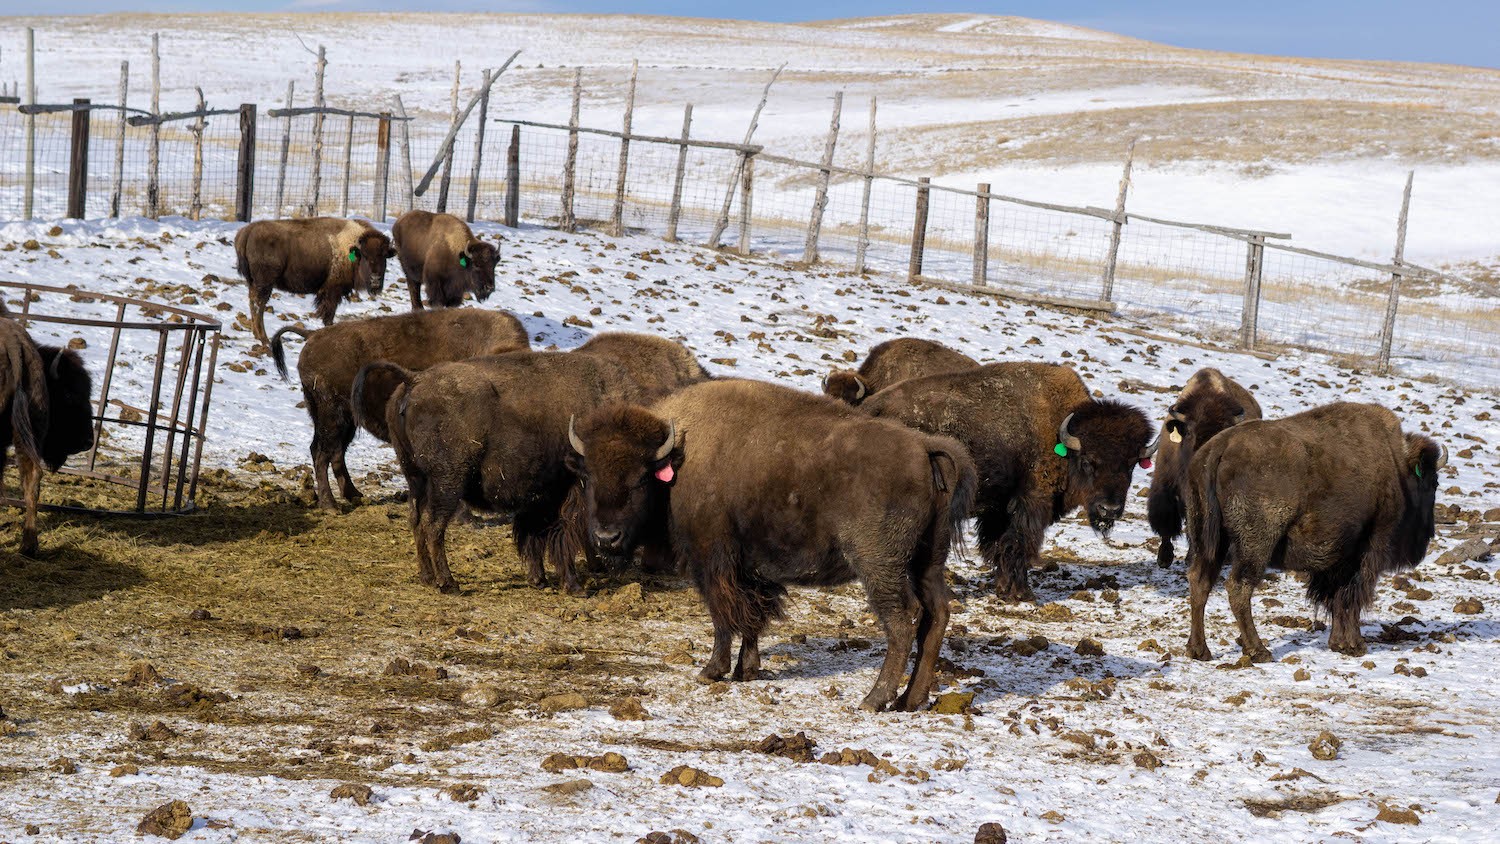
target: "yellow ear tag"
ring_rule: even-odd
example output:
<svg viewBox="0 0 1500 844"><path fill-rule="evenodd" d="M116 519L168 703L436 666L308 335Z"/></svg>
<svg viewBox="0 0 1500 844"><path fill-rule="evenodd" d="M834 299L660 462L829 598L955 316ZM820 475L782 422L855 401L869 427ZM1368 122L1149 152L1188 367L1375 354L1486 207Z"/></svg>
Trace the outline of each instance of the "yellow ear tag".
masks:
<svg viewBox="0 0 1500 844"><path fill-rule="evenodd" d="M1168 437L1171 442L1176 443L1181 443L1183 438L1179 432L1175 429L1174 429L1169 432Z"/></svg>

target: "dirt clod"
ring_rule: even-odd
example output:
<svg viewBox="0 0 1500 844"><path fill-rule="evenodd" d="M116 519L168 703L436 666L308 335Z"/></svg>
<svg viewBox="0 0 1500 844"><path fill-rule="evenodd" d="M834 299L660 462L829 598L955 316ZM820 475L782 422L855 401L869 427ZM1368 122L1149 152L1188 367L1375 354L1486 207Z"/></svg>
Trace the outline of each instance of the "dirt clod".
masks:
<svg viewBox="0 0 1500 844"><path fill-rule="evenodd" d="M1008 838L1004 828L999 822L988 822L980 825L975 835L974 844L1007 844Z"/></svg>
<svg viewBox="0 0 1500 844"><path fill-rule="evenodd" d="M367 785L355 783L344 783L333 788L330 792L329 797L334 800L345 799L351 799L356 805L363 806L368 805L373 795L373 789Z"/></svg>
<svg viewBox="0 0 1500 844"><path fill-rule="evenodd" d="M778 756L800 762L809 763L815 760L813 753L816 742L808 738L804 732L799 732L788 739L774 733L769 735L758 744L755 749L762 754Z"/></svg>
<svg viewBox="0 0 1500 844"><path fill-rule="evenodd" d="M135 775L139 773L139 767L132 763L122 763L113 767L110 772L110 776L116 778L129 775Z"/></svg>
<svg viewBox="0 0 1500 844"><path fill-rule="evenodd" d="M1481 613L1484 608L1483 603L1477 598L1470 597L1460 600L1455 604L1454 609L1455 613L1472 615Z"/></svg>
<svg viewBox="0 0 1500 844"><path fill-rule="evenodd" d="M588 708L588 701L582 694L574 692L552 695L542 698L537 704L542 711L551 713Z"/></svg>
<svg viewBox="0 0 1500 844"><path fill-rule="evenodd" d="M593 789L594 785L589 779L574 779L541 787L543 791L555 795L568 796L584 792Z"/></svg>
<svg viewBox="0 0 1500 844"><path fill-rule="evenodd" d="M932 708L933 713L956 715L969 711L976 694L972 692L950 692L938 696Z"/></svg>
<svg viewBox="0 0 1500 844"><path fill-rule="evenodd" d="M1324 730L1308 744L1308 748L1314 758L1324 761L1334 760L1338 757L1342 742L1339 738L1329 731Z"/></svg>
<svg viewBox="0 0 1500 844"><path fill-rule="evenodd" d="M1061 824L1067 819L1063 814L1055 810L1050 810L1039 815L1041 818L1053 824Z"/></svg>
<svg viewBox="0 0 1500 844"><path fill-rule="evenodd" d="M640 721L651 720L651 716L638 697L630 696L619 699L609 706L609 714L617 720L626 721Z"/></svg>
<svg viewBox="0 0 1500 844"><path fill-rule="evenodd" d="M181 837L193 824L193 816L188 804L180 800L173 800L154 809L141 820L137 827L137 834L158 836L174 840Z"/></svg>
<svg viewBox="0 0 1500 844"><path fill-rule="evenodd" d="M1095 657L1104 657L1105 651L1101 643L1092 638L1086 637L1078 641L1074 652L1082 656Z"/></svg>
<svg viewBox="0 0 1500 844"><path fill-rule="evenodd" d="M439 833L414 829L407 840L419 844L461 844L461 836L455 832Z"/></svg>
<svg viewBox="0 0 1500 844"><path fill-rule="evenodd" d="M664 785L676 785L689 788L706 787L722 787L724 780L701 770L685 765L680 765L663 774L659 782Z"/></svg>
<svg viewBox="0 0 1500 844"><path fill-rule="evenodd" d="M454 802L465 803L472 803L478 800L488 790L483 786L471 783L460 783L445 787L439 792Z"/></svg>
<svg viewBox="0 0 1500 844"><path fill-rule="evenodd" d="M1143 749L1134 754L1132 758L1135 765L1146 770L1154 770L1162 766L1161 760L1153 753L1149 750Z"/></svg>
<svg viewBox="0 0 1500 844"><path fill-rule="evenodd" d="M49 768L54 772L65 775L71 775L77 773L77 764L72 758L66 757L59 757L50 763Z"/></svg>
<svg viewBox="0 0 1500 844"><path fill-rule="evenodd" d="M1420 824L1420 819L1415 810L1392 806L1382 801L1377 803L1379 809L1375 820L1393 824L1414 825Z"/></svg>
<svg viewBox="0 0 1500 844"><path fill-rule="evenodd" d="M682 829L674 829L669 832L653 831L638 839L636 844L700 844L701 839L695 835Z"/></svg>
<svg viewBox="0 0 1500 844"><path fill-rule="evenodd" d="M1073 621L1074 617L1074 612L1068 607L1059 603L1053 602L1045 605L1040 608L1038 612L1038 617L1044 621L1057 622Z"/></svg>
<svg viewBox="0 0 1500 844"><path fill-rule="evenodd" d="M158 671L149 661L139 661L132 664L126 676L122 681L122 685L133 687L156 685L162 683L162 678Z"/></svg>
<svg viewBox="0 0 1500 844"><path fill-rule="evenodd" d="M480 684L469 687L461 694L460 699L465 705L476 708L490 708L498 705L501 701L501 695L498 689L490 685Z"/></svg>
<svg viewBox="0 0 1500 844"><path fill-rule="evenodd" d="M177 732L163 722L158 720L148 726L138 722L132 724L129 730L129 738L133 741L165 741L178 736Z"/></svg>

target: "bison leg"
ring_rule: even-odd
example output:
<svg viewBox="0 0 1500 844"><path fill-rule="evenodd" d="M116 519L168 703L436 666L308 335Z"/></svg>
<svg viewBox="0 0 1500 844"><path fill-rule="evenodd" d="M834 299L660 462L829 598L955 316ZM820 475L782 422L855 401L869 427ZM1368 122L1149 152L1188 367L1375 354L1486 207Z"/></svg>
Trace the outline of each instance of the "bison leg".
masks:
<svg viewBox="0 0 1500 844"><path fill-rule="evenodd" d="M949 618L948 595L945 577L945 566L940 563L928 566L921 579L916 583L918 599L923 609L917 627L917 648L915 664L909 685L895 703L895 708L901 711L915 711L927 704L935 679L936 663L943 641ZM946 554L946 547L940 552Z"/></svg>
<svg viewBox="0 0 1500 844"><path fill-rule="evenodd" d="M1271 654L1259 636L1253 620L1251 602L1256 581L1232 571L1226 582L1230 605L1240 631L1240 638L1243 653L1255 663L1262 663L1271 661Z"/></svg>
<svg viewBox="0 0 1500 844"><path fill-rule="evenodd" d="M696 679L702 683L710 683L720 680L728 673L730 666L730 650L733 640L733 634L731 630L720 628L715 621L714 642L710 657L698 674Z"/></svg>
<svg viewBox="0 0 1500 844"><path fill-rule="evenodd" d="M338 421L337 440L332 451L332 468L335 476L339 482L341 493L346 500L353 504L358 504L363 498L362 494L355 485L347 468L346 459L347 448L351 443L357 430L348 407L340 407L340 417Z"/></svg>
<svg viewBox="0 0 1500 844"><path fill-rule="evenodd" d="M977 525L981 555L994 569L996 595L1001 601L1014 602L1036 601L1035 595L1029 584L1028 571L1031 560L1038 556L1046 524L1024 515L1015 519L1009 507L1003 508L988 508L979 514ZM1024 514L1025 503L1016 502Z"/></svg>
<svg viewBox="0 0 1500 844"><path fill-rule="evenodd" d="M1187 577L1190 591L1190 631L1187 648L1188 656L1198 660L1208 660L1213 657L1207 645L1204 627L1204 616L1207 597L1218 577L1222 563L1216 559L1210 560L1204 549L1190 548Z"/></svg>
<svg viewBox="0 0 1500 844"><path fill-rule="evenodd" d="M761 665L760 654L758 646L758 634L741 634L741 643L733 675L733 679L737 681L751 681L757 678Z"/></svg>
<svg viewBox="0 0 1500 844"><path fill-rule="evenodd" d="M513 534L519 558L526 564L528 584L541 589L547 585L547 580L543 566L545 560L550 522L537 516L535 512L528 510L520 510L515 513L512 525Z"/></svg>
<svg viewBox="0 0 1500 844"><path fill-rule="evenodd" d="M413 263L403 254L397 254L407 284L412 304L412 311L419 311L424 309L421 300L422 272L422 267Z"/></svg>
<svg viewBox="0 0 1500 844"><path fill-rule="evenodd" d="M883 711L896 699L900 683L911 655L918 628L917 620L925 611L913 589L903 560L900 564L875 569L876 574L865 582L871 605L886 631L887 649L882 667L874 685L860 705L861 709L874 712Z"/></svg>
<svg viewBox="0 0 1500 844"><path fill-rule="evenodd" d="M326 286L319 290L315 297L315 313L325 327L333 324L340 298L341 300L346 291Z"/></svg>
<svg viewBox="0 0 1500 844"><path fill-rule="evenodd" d="M18 458L20 482L24 506L24 516L21 543L19 549L21 554L28 557L35 557L38 552L38 540L37 511L40 491L41 465L35 461L22 456Z"/></svg>
<svg viewBox="0 0 1500 844"><path fill-rule="evenodd" d="M1336 652L1351 656L1362 656L1367 652L1360 628L1360 615L1367 598L1357 578L1354 582L1345 583L1335 591L1329 604L1331 618L1329 648Z"/></svg>
<svg viewBox="0 0 1500 844"><path fill-rule="evenodd" d="M249 301L251 312L251 328L253 336L263 344L269 343L264 321L264 315L267 307L270 291L260 289L258 285L252 283L249 295Z"/></svg>
<svg viewBox="0 0 1500 844"><path fill-rule="evenodd" d="M425 547L427 555L427 571L423 581L437 588L444 593L455 593L459 591L458 585L452 575L448 563L445 544L447 527L458 509L456 505L445 507L428 507L422 515L418 536L419 546Z"/></svg>

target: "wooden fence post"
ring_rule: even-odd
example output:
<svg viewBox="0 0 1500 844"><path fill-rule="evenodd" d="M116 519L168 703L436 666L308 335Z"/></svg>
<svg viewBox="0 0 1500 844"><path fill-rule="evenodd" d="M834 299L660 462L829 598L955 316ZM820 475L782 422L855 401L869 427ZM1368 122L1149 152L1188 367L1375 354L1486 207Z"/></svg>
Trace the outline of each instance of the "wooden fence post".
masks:
<svg viewBox="0 0 1500 844"><path fill-rule="evenodd" d="M281 140L279 165L274 207L272 213L272 218L280 218L284 212L283 198L288 162L291 125L292 117L288 113L283 119L283 131ZM294 81L289 81L287 90L286 105L287 112L293 108L294 94Z"/></svg>
<svg viewBox="0 0 1500 844"><path fill-rule="evenodd" d="M311 196L307 210L308 216L316 216L321 192L321 171L324 137L324 126L325 116L321 109L325 108L324 87L326 60L325 48L320 44L318 51L315 72L314 106L320 110L314 113L313 140L313 158L311 178Z"/></svg>
<svg viewBox="0 0 1500 844"><path fill-rule="evenodd" d="M440 182L436 210L440 213L446 213L453 161L453 147L451 143L445 153ZM456 123L458 119L458 98L461 75L461 62L455 60L454 77L450 98L451 123Z"/></svg>
<svg viewBox="0 0 1500 844"><path fill-rule="evenodd" d="M520 169L520 125L513 125L507 156L507 167L505 209L505 225L516 229L519 225Z"/></svg>
<svg viewBox="0 0 1500 844"><path fill-rule="evenodd" d="M88 154L91 111L87 107L92 102L86 98L75 98L73 102L75 106L84 106L74 110L71 115L72 119L70 150L70 161L68 187L67 217L73 219L83 219L85 214L88 168Z"/></svg>
<svg viewBox="0 0 1500 844"><path fill-rule="evenodd" d="M202 203L203 137L206 126L206 120L202 112L206 111L206 102L201 87L196 87L198 98L198 107L199 115L189 130L194 135L194 149L193 170L189 217L195 221L200 219Z"/></svg>
<svg viewBox="0 0 1500 844"><path fill-rule="evenodd" d="M472 163L466 210L466 219L470 222L474 222L481 172L482 158L490 88L491 71L487 69L483 72L475 139L474 158Z"/></svg>
<svg viewBox="0 0 1500 844"><path fill-rule="evenodd" d="M146 215L154 220L159 217L161 208L159 173L160 155L160 70L159 33L153 33L151 42L152 62L152 87L151 110L153 120L150 124L148 158L147 206Z"/></svg>
<svg viewBox="0 0 1500 844"><path fill-rule="evenodd" d="M925 248L925 241L929 209L930 177L919 177L917 190L914 225L911 241L911 248L908 269L908 281L914 281L921 275Z"/></svg>
<svg viewBox="0 0 1500 844"><path fill-rule="evenodd" d="M25 118L25 150L23 204L23 219L29 220L33 217L35 180L36 117L34 113L26 113ZM26 31L26 90L25 101L28 106L34 106L36 102L35 57L34 28L28 27Z"/></svg>
<svg viewBox="0 0 1500 844"><path fill-rule="evenodd" d="M684 180L692 118L693 104L686 104L684 111L683 128L678 153L671 204L669 209L665 239L669 242L676 242L678 238L678 228L681 210L681 197Z"/></svg>
<svg viewBox="0 0 1500 844"><path fill-rule="evenodd" d="M810 265L818 261L818 243L823 216L826 206L832 166L839 129L843 96L843 91L837 91L834 96L833 112L822 161L822 167L811 212L805 243L803 261Z"/></svg>
<svg viewBox="0 0 1500 844"><path fill-rule="evenodd" d="M877 101L873 95L870 100L867 152L864 175L858 238L856 252L854 271L862 275L866 270L866 260L869 241L869 210L874 174L876 138L876 123Z"/></svg>
<svg viewBox="0 0 1500 844"><path fill-rule="evenodd" d="M991 199L990 195L991 185L987 183L980 183L977 188L973 262L973 285L982 286L987 283L988 261L988 248Z"/></svg>
<svg viewBox="0 0 1500 844"><path fill-rule="evenodd" d="M573 84L566 157L565 155L561 204L561 216L560 227L563 232L574 232L578 228L574 206L575 198L576 163L579 141L578 129L580 116L581 94L581 68L576 68Z"/></svg>
<svg viewBox="0 0 1500 844"><path fill-rule="evenodd" d="M1403 274L1399 272L1392 272L1386 312L1382 328L1377 370L1383 375L1389 372L1401 283ZM1414 176L1414 171L1409 171L1405 185L1400 213L1398 218L1397 235L1392 264L1396 267L1403 266L1409 206Z"/></svg>
<svg viewBox="0 0 1500 844"><path fill-rule="evenodd" d="M1251 235L1247 244L1246 273L1242 312L1241 347L1253 350L1257 342L1258 328L1258 309L1264 269L1264 260L1265 238L1261 235Z"/></svg>
<svg viewBox="0 0 1500 844"><path fill-rule="evenodd" d="M412 162L411 158L409 121L401 96L397 93L394 97L397 113L400 118L402 159L404 168L402 186L404 194L403 199L403 211L413 210L415 206L415 200Z"/></svg>
<svg viewBox="0 0 1500 844"><path fill-rule="evenodd" d="M128 94L129 62L121 62L121 72L119 94L119 111L116 135L116 142L110 205L110 217L119 218L123 186L123 168L127 114L126 110Z"/></svg>
<svg viewBox="0 0 1500 844"><path fill-rule="evenodd" d="M615 198L611 213L611 230L614 237L621 237L624 233L623 213L627 186L629 148L637 81L638 61L633 60L623 120L623 130L620 145Z"/></svg>
<svg viewBox="0 0 1500 844"><path fill-rule="evenodd" d="M724 232L727 228L736 185L740 183L745 166L749 161L749 154L747 150L742 150L735 170L726 188L723 202L707 245L711 248L717 248ZM784 68L784 63L775 70L764 88L762 96L754 111L743 142L746 147L750 145L760 117L769 95L769 91Z"/></svg>
<svg viewBox="0 0 1500 844"><path fill-rule="evenodd" d="M343 160L340 211L340 217L348 217L349 195L351 178L352 156L352 148L355 118L352 114L347 117L344 162Z"/></svg>
<svg viewBox="0 0 1500 844"><path fill-rule="evenodd" d="M751 253L751 231L753 216L753 194L754 154L746 151L744 155L741 184L741 196L739 228L739 254L747 256Z"/></svg>
<svg viewBox="0 0 1500 844"><path fill-rule="evenodd" d="M377 142L376 171L374 189L374 220L384 222L387 217L388 183L390 156L390 141L392 117L391 112L381 112L377 127Z"/></svg>
<svg viewBox="0 0 1500 844"><path fill-rule="evenodd" d="M1122 176L1118 188L1117 199L1112 220L1110 238L1102 279L1101 301L1112 302L1113 290L1123 227L1126 221L1125 206L1130 181L1134 150L1137 139L1132 139L1127 149L1127 156Z"/></svg>
<svg viewBox="0 0 1500 844"><path fill-rule="evenodd" d="M240 105L239 116L240 141L238 153L237 166L235 210L235 221L248 222L253 218L253 213L257 120L257 106L251 102Z"/></svg>

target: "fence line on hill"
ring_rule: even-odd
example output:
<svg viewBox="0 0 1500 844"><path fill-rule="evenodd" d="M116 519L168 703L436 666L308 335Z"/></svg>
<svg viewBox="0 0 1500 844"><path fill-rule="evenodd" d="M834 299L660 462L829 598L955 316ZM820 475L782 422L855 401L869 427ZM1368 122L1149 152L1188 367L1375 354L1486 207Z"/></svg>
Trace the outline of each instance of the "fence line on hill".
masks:
<svg viewBox="0 0 1500 844"><path fill-rule="evenodd" d="M865 144L840 144L843 98L837 94L819 161L779 155L752 141L759 110L742 142L692 137L692 105L676 138L632 131L633 97L628 96L620 129L582 126L577 118L582 73L575 75L573 114L565 125L510 115L488 116L490 89L516 56L484 75L465 108L459 108L458 67L447 131L417 134L399 96L356 109L327 106L320 84L326 60L319 54L313 106L296 106L291 84L284 104L210 108L200 95L192 111L161 114L154 84L151 110L127 104L128 63L122 64L118 103L36 103L33 84L0 102L0 218L114 217L131 213L245 220L260 217L357 214L385 222L411 208L456 211L467 218L650 235L750 254L895 276L922 287L1106 312L1147 324L1174 323L1213 342L1249 350L1303 347L1349 356L1375 370L1450 377L1488 387L1500 386L1500 291L1403 260L1408 181L1391 262L1368 261L1291 245L1289 233L1245 229L1145 215L1127 207L1135 144L1127 150L1113 208L1082 207L1009 195L981 183L972 189L882 173L875 158L876 102L871 99Z"/></svg>

